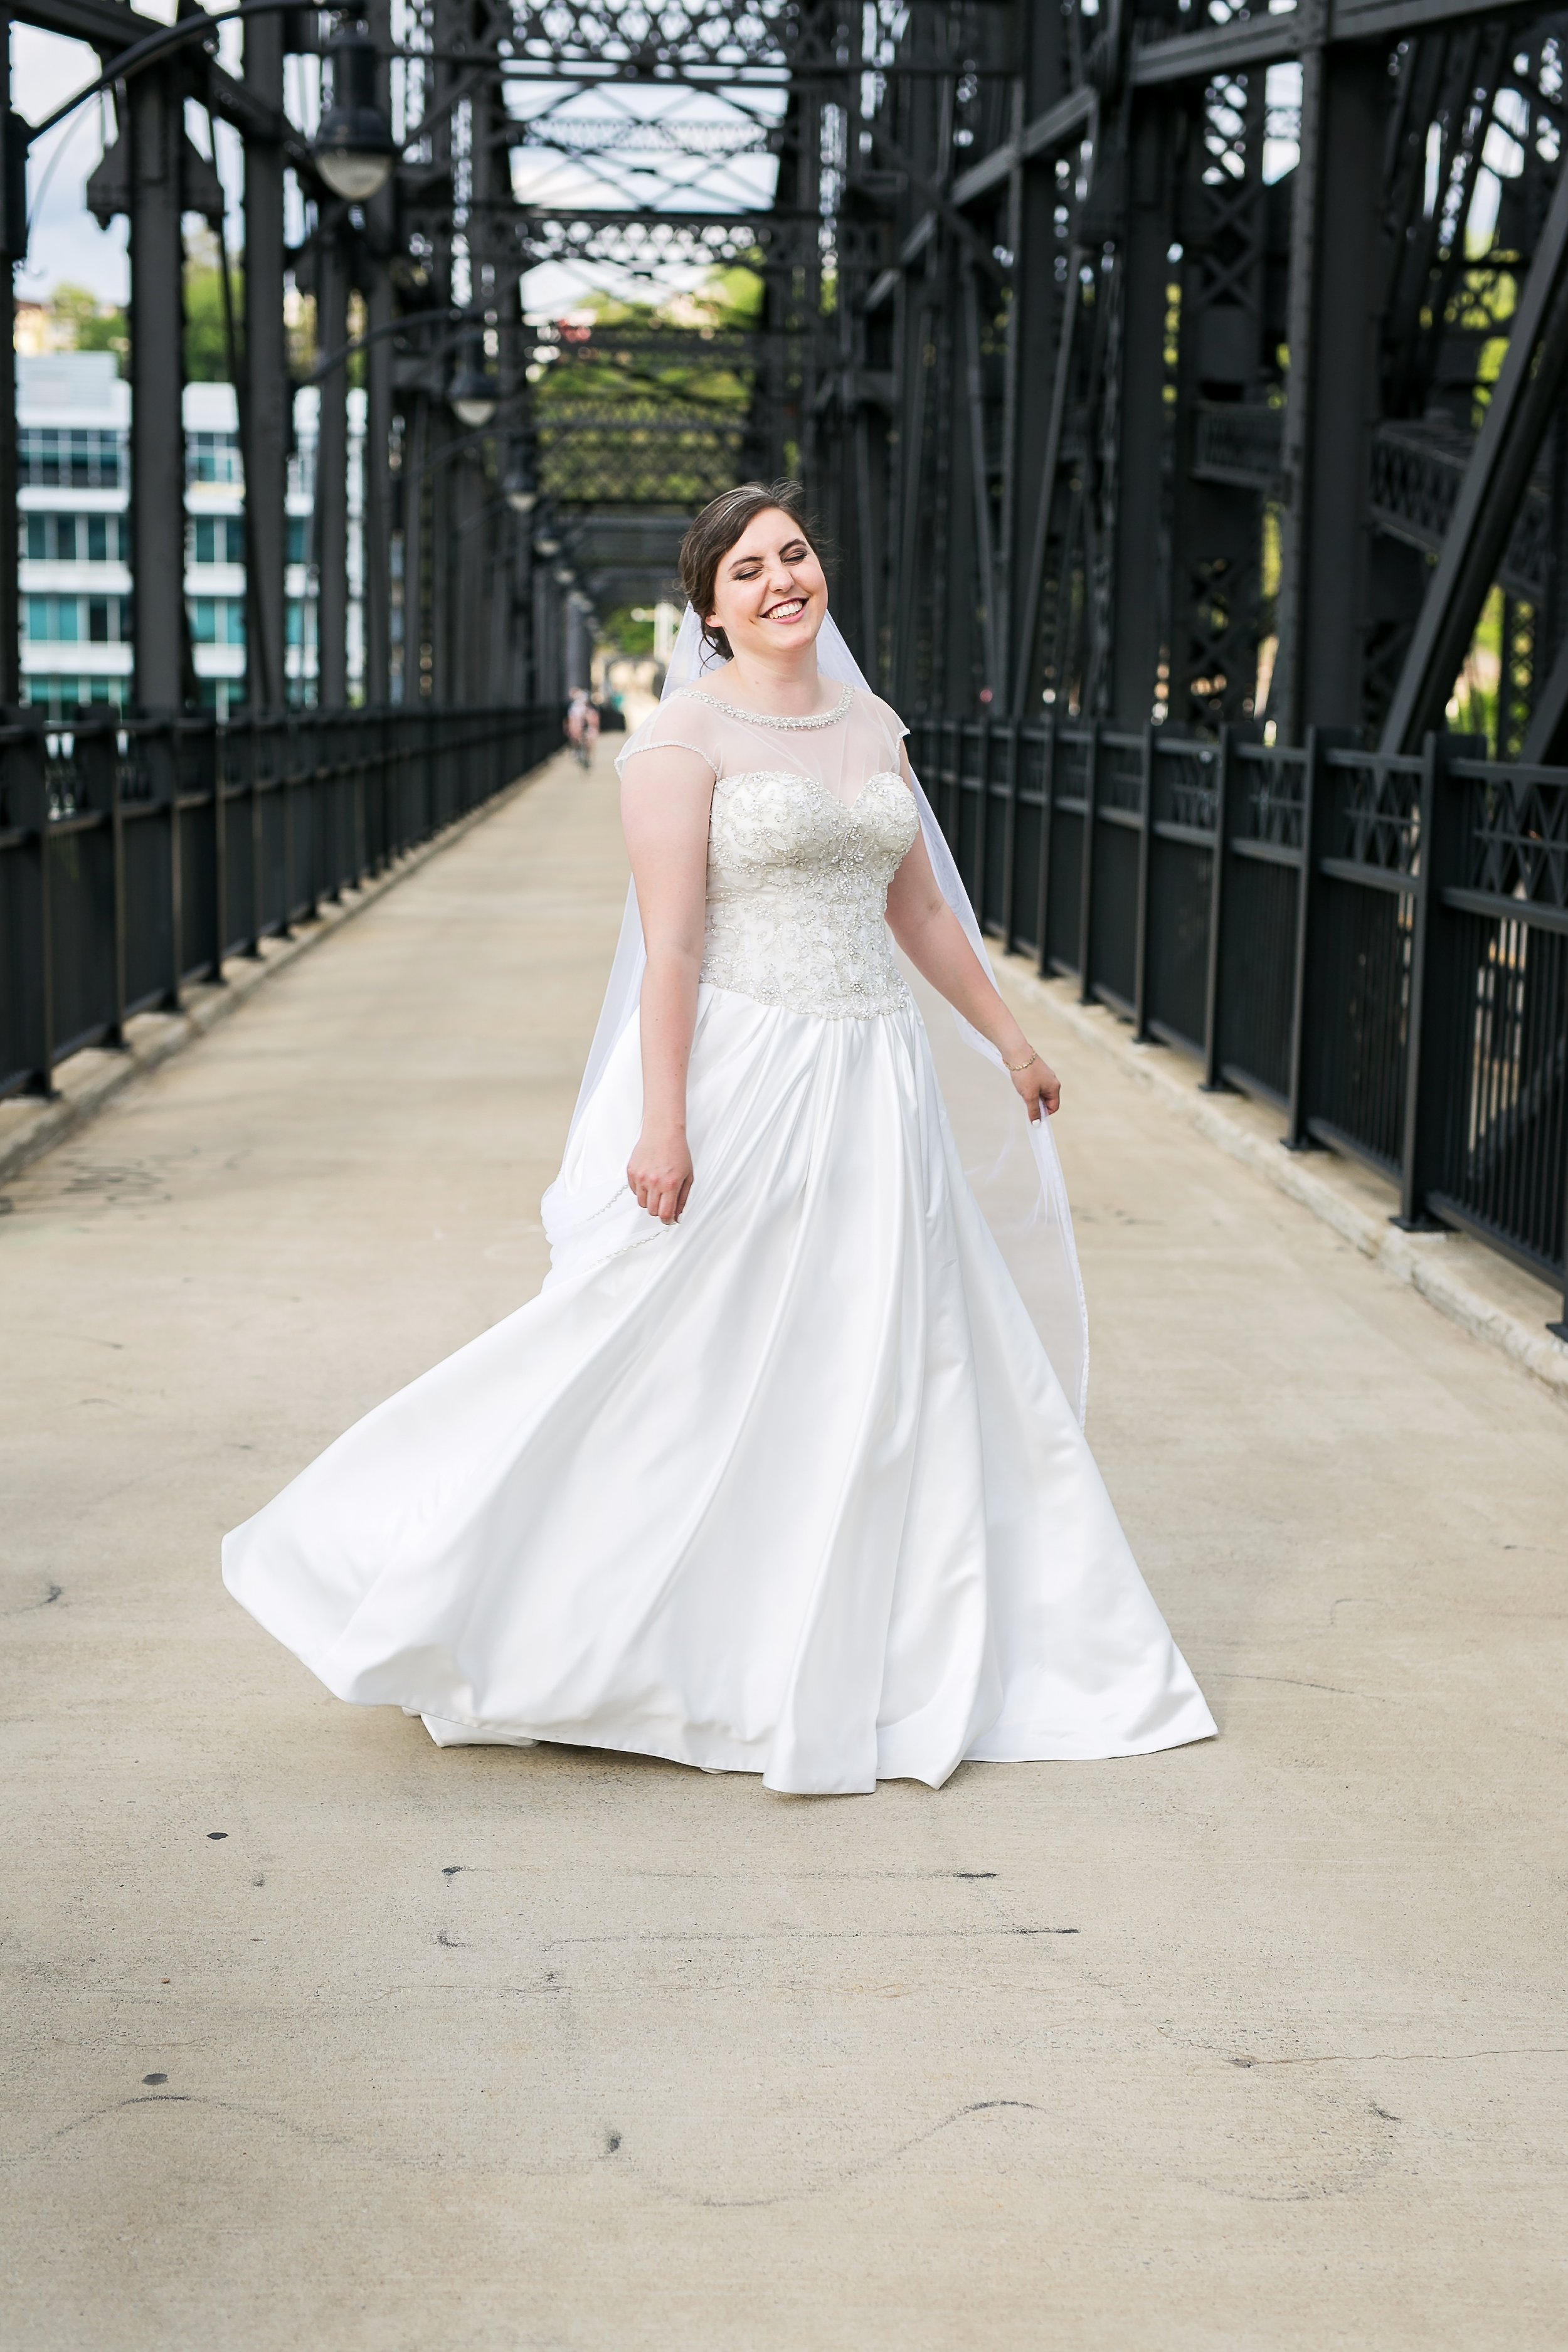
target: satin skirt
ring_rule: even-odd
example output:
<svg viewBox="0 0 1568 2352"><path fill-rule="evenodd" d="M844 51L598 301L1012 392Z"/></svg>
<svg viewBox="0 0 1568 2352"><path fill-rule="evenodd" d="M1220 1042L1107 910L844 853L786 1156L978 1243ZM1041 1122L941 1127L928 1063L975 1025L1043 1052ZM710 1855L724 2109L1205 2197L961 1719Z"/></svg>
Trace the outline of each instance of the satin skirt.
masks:
<svg viewBox="0 0 1568 2352"><path fill-rule="evenodd" d="M541 1295L363 1418L223 1547L229 1591L342 1699L417 1712L439 1744L563 1742L646 1753L708 1769L753 1771L782 1793L862 1793L887 1777L942 1785L961 1760L1083 1759L1144 1753L1213 1735L1210 1713L1138 1570L1086 1442L963 1171L918 1011L836 1021L798 1014L704 985L688 1086L695 1186L679 1224L666 1230L636 1206L624 1176L642 1117L637 1025L623 1034L545 1205L553 1264Z"/></svg>

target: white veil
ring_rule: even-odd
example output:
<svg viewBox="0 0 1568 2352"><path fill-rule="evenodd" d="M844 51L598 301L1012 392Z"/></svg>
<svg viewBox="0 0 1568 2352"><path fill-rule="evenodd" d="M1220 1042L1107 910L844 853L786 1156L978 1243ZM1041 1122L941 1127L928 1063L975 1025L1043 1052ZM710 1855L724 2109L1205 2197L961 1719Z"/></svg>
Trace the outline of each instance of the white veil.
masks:
<svg viewBox="0 0 1568 2352"><path fill-rule="evenodd" d="M977 1196L1037 1322L1058 1378L1082 1423L1087 1405L1088 1349L1087 1314L1066 1187L1049 1119L1029 1122L995 1049L954 1011L950 1019L964 1045L1002 1076L975 1087L938 1045L942 1023L927 1025L953 1123ZM629 885L621 933L572 1122L574 1132L595 1091L615 1046L638 1006L646 954L635 887ZM913 792L935 879L987 973L992 968L975 913L931 804L916 778ZM688 606L664 681L664 698L721 664L722 658L706 646L695 613ZM830 614L816 640L820 674L868 693L870 688ZM910 975L928 1009L938 1000Z"/></svg>

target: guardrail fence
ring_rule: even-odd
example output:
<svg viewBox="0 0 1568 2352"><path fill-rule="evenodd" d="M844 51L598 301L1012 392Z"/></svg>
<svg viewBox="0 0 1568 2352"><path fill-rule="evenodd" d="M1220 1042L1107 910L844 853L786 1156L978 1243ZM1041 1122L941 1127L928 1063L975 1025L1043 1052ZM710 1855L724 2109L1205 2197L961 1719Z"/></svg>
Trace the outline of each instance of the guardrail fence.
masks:
<svg viewBox="0 0 1568 2352"><path fill-rule="evenodd" d="M185 982L220 978L222 961L288 930L494 794L561 746L559 709L555 707L317 712L121 722L110 712L49 725L26 714L0 729L0 1095L50 1091L57 1065L82 1046L121 1043L125 1021L142 1009L176 1006Z"/></svg>
<svg viewBox="0 0 1568 2352"><path fill-rule="evenodd" d="M1370 752L1348 735L1315 730L1303 749L1274 748L1237 729L1211 743L1050 718L1025 724L936 719L915 724L910 750L988 931L1131 1021L1137 1033L1200 1055L1205 1086L1237 1087L1281 1109L1290 1148L1323 1144L1366 1162L1398 1186L1401 1224L1458 1226L1549 1281L1568 1283L1568 771L1484 761L1472 739L1433 735L1418 757Z"/></svg>

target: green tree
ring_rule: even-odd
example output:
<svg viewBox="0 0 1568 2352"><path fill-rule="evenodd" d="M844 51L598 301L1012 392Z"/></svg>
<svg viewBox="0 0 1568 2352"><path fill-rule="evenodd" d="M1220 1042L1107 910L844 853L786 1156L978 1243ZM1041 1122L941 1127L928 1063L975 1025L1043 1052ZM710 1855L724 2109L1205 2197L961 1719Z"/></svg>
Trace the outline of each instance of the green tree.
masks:
<svg viewBox="0 0 1568 2352"><path fill-rule="evenodd" d="M81 352L112 352L123 362L129 354L129 344L125 312L121 307L101 303L89 289L68 281L58 286L47 305L63 348Z"/></svg>
<svg viewBox="0 0 1568 2352"><path fill-rule="evenodd" d="M655 632L651 614L647 608L618 606L605 616L600 631L600 644L614 647L619 654L633 657L647 657L653 654Z"/></svg>
<svg viewBox="0 0 1568 2352"><path fill-rule="evenodd" d="M207 230L193 241L184 273L184 358L187 381L228 382L232 375L226 327L225 299L221 262L216 238ZM241 328L243 274L231 260L229 271L237 341Z"/></svg>

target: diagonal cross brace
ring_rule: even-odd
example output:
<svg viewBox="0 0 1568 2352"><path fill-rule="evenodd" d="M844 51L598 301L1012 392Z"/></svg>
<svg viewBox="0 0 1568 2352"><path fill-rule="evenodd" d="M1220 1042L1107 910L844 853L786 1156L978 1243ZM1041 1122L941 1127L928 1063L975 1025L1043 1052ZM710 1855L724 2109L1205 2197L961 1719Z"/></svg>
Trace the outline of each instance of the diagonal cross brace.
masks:
<svg viewBox="0 0 1568 2352"><path fill-rule="evenodd" d="M1447 700L1511 531L1568 366L1568 169L1561 172L1529 274L1521 288L1507 352L1465 474L1384 726L1380 747L1385 753L1417 750L1426 731L1441 726Z"/></svg>

